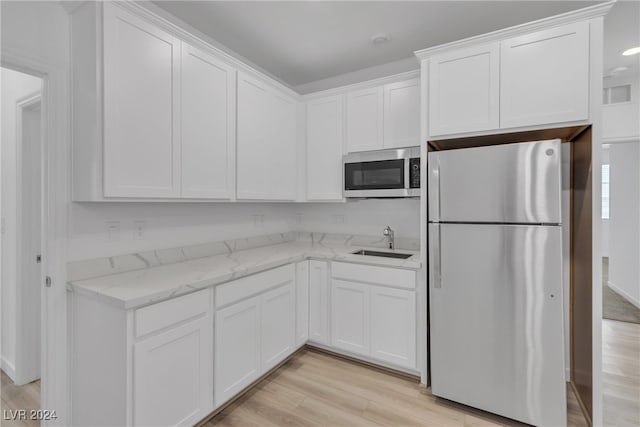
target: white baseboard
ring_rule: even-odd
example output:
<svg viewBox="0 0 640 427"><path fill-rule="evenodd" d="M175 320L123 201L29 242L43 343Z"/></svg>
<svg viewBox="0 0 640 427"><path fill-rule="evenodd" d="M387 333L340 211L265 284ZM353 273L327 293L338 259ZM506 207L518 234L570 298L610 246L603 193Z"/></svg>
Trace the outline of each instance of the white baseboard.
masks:
<svg viewBox="0 0 640 427"><path fill-rule="evenodd" d="M1 369L9 376L11 380L15 383L15 365L11 363L3 356L1 358Z"/></svg>
<svg viewBox="0 0 640 427"><path fill-rule="evenodd" d="M636 307L640 309L640 301L636 300L632 297L626 292L622 289L618 287L610 281L607 282L607 283L609 287L624 298L629 302Z"/></svg>

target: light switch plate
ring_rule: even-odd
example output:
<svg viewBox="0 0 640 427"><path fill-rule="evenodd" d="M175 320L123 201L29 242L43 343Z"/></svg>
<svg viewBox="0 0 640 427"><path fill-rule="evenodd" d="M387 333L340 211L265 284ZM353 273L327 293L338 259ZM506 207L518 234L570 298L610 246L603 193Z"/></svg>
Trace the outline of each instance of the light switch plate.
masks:
<svg viewBox="0 0 640 427"><path fill-rule="evenodd" d="M106 237L107 241L115 242L120 240L120 221L107 221L105 222L106 230Z"/></svg>

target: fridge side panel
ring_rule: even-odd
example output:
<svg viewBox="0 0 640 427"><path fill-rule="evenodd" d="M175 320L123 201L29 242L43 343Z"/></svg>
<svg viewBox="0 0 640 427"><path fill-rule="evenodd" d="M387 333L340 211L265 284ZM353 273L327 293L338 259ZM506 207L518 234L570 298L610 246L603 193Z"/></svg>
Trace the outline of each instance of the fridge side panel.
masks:
<svg viewBox="0 0 640 427"><path fill-rule="evenodd" d="M437 185L437 221L446 222L532 223L561 224L561 157L560 140L550 140L435 152L431 154L429 160L430 164L437 165L437 173L430 168L430 190ZM430 210L430 221L434 221Z"/></svg>
<svg viewBox="0 0 640 427"><path fill-rule="evenodd" d="M566 390L564 380L561 226L541 226L450 224L430 224L429 235L437 235L440 227L440 287L430 280L431 340L431 371L432 391L436 395L534 425L564 425L566 421ZM431 257L429 266L432 270L437 257Z"/></svg>

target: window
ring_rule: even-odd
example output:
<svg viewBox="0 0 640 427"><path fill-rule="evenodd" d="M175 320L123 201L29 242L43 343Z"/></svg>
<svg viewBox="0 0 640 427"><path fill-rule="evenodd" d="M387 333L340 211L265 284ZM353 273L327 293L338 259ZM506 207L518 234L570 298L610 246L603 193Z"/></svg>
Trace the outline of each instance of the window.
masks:
<svg viewBox="0 0 640 427"><path fill-rule="evenodd" d="M610 191L610 165L605 163L602 167L602 219L609 219L609 213Z"/></svg>

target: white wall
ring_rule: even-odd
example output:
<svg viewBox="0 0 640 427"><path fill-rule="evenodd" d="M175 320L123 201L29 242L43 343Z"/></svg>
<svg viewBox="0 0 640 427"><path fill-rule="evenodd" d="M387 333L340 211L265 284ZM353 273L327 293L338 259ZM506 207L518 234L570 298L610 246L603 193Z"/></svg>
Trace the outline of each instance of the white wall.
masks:
<svg viewBox="0 0 640 427"><path fill-rule="evenodd" d="M610 144L610 177L611 183L610 230L609 285L620 294L636 305L640 307L640 161L640 139L633 142Z"/></svg>
<svg viewBox="0 0 640 427"><path fill-rule="evenodd" d="M345 203L306 203L292 206L294 214L293 223L293 229L304 231L319 231L333 233L353 234L381 236L385 226L389 225L395 232L396 238L403 238L420 239L420 201L415 199L371 199L369 200L356 200Z"/></svg>
<svg viewBox="0 0 640 427"><path fill-rule="evenodd" d="M603 106L603 142L610 140L620 139L632 137L638 137L640 134L640 74L632 74L632 75L604 78L603 88L627 84L631 84L631 101L627 103L609 104Z"/></svg>
<svg viewBox="0 0 640 427"><path fill-rule="evenodd" d="M41 90L41 79L11 70L2 68L0 72L1 82L1 133L2 137L1 148L1 155L2 221L4 225L2 236L1 279L2 307L2 343L1 347L2 367L9 376L13 378L13 371L15 367L16 347L16 325L17 259L16 255L17 249L17 210L17 186L16 175L18 148L16 137L16 102Z"/></svg>
<svg viewBox="0 0 640 427"><path fill-rule="evenodd" d="M601 251L602 257L609 257L610 232L609 229L609 219L602 219L602 225L601 232L602 230L601 243ZM603 146L602 155L602 165L606 165L610 163L609 154L609 144Z"/></svg>
<svg viewBox="0 0 640 427"><path fill-rule="evenodd" d="M70 214L69 261L74 261L142 251L259 235L289 231L293 212L290 204L226 203L185 204L171 203L72 203ZM107 226L117 220L120 229L118 240L109 240ZM143 239L139 240L134 234L134 221L144 221Z"/></svg>

